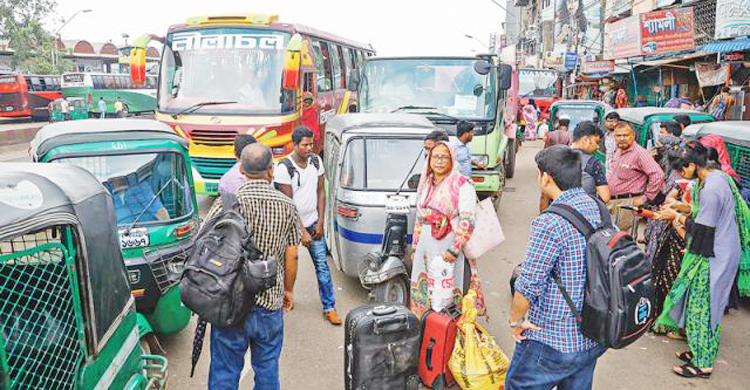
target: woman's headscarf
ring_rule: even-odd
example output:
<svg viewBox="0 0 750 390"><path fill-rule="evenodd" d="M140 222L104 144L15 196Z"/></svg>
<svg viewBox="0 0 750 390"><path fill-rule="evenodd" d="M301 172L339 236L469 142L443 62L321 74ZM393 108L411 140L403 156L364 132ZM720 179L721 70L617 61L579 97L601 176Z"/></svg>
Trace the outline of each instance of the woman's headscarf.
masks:
<svg viewBox="0 0 750 390"><path fill-rule="evenodd" d="M713 134L712 134L699 138L699 142L707 148L714 148L718 153L722 171L739 181L740 177L732 167L730 159L723 139L719 135Z"/></svg>
<svg viewBox="0 0 750 390"><path fill-rule="evenodd" d="M422 205L422 207L428 207L445 215L452 219L458 215L458 205L459 191L460 187L468 182L468 179L460 173L456 153L454 149L448 142L439 141L431 150L422 175L418 189L418 199L422 200L422 194L426 194L427 199L429 204ZM440 184L434 185L432 178L432 171L430 164L433 152L440 145L446 146L451 157L451 170Z"/></svg>

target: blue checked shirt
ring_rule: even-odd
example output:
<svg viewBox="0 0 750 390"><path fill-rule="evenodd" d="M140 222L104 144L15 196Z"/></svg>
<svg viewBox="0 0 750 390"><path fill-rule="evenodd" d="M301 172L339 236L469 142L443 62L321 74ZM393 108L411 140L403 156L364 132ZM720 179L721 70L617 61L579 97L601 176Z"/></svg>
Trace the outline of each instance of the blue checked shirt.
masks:
<svg viewBox="0 0 750 390"><path fill-rule="evenodd" d="M540 331L526 331L527 338L545 344L560 352L567 353L586 351L598 345L595 341L582 335L579 325L552 277L553 273L559 274L563 284L580 313L583 303L586 278L586 261L585 257L586 243L585 237L571 224L560 216L550 213L543 213L533 220L524 263L520 274L515 284L515 289L527 299L531 305L527 317L530 322L541 327ZM581 188L575 188L562 193L552 204L568 204L584 215L592 225L598 226L602 223L597 203Z"/></svg>

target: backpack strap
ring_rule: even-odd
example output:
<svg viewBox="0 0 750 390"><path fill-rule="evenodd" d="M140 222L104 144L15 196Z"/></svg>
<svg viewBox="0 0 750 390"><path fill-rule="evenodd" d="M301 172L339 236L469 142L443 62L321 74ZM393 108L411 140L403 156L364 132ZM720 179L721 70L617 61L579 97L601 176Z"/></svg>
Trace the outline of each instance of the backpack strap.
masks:
<svg viewBox="0 0 750 390"><path fill-rule="evenodd" d="M320 168L320 159L318 155L312 154L310 156L310 161L317 170L321 169Z"/></svg>
<svg viewBox="0 0 750 390"><path fill-rule="evenodd" d="M297 171L289 157L284 157L280 162L280 164L284 165L286 168L288 172L290 179L292 181ZM298 174L298 186L300 186L300 179Z"/></svg>
<svg viewBox="0 0 750 390"><path fill-rule="evenodd" d="M559 276L557 273L553 273L552 276L557 286L576 319L580 324L582 321L582 317L580 313L577 309L566 289L565 289Z"/></svg>
<svg viewBox="0 0 750 390"><path fill-rule="evenodd" d="M224 192L220 192L220 196L222 200L222 204L225 209L233 209L237 210L239 209L239 205L238 200L236 194L232 193Z"/></svg>
<svg viewBox="0 0 750 390"><path fill-rule="evenodd" d="M588 239L593 233L595 229L587 219L571 206L564 204L555 204L548 207L548 209L544 212L552 213L560 216L570 223L581 233Z"/></svg>

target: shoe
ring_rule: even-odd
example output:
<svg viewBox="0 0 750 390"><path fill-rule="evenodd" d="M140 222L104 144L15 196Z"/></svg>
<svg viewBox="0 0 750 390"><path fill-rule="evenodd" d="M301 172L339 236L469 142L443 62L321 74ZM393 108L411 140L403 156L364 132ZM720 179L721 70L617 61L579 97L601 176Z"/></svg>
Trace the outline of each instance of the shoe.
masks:
<svg viewBox="0 0 750 390"><path fill-rule="evenodd" d="M342 321L335 310L334 310L327 312L323 313L323 316L333 325L340 326L342 323Z"/></svg>

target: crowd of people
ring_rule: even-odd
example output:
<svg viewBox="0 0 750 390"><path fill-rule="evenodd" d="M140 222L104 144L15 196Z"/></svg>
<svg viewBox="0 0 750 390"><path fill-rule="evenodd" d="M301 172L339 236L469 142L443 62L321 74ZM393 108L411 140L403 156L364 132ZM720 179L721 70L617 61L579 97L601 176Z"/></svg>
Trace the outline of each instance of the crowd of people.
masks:
<svg viewBox="0 0 750 390"><path fill-rule="evenodd" d="M722 316L731 306L732 290L750 295L750 211L738 192L738 185L721 138L711 136L687 143L679 137L690 118L680 117L662 124L655 150L649 152L635 141L637 132L613 111L605 116L604 126L583 120L572 130L559 128L545 135L560 142L548 142L535 159L539 174L537 181L542 197L539 216L532 221L526 254L516 281L509 324L517 345L506 377L506 389L550 388L590 389L596 361L607 349L583 334L561 291L563 287L579 311L583 304L586 279L586 238L565 219L543 211L550 205L571 205L595 227L606 221L598 203L605 203L619 229L636 231L646 215L644 244L657 292L653 332L677 339L687 339L688 350L675 353L684 363L673 368L682 377L710 377L718 350ZM298 243L309 249L317 277L323 317L334 326L342 324L335 307L335 294L326 258L324 178L325 170L313 150L314 134L304 127L293 132L294 153L274 166L271 150L248 135L239 135L234 143L238 163L222 177L218 191L236 194L241 211L256 234L273 236L256 240L260 250L275 254L281 260L276 286L258 296L243 329L212 329L210 389L237 388L245 352L250 348L257 388L279 388L278 363L283 337L282 312L293 309ZM425 163L417 190L410 294L411 310L419 317L430 308L430 285L426 281L431 260L438 257L453 265L454 294L457 301L469 288L477 291L477 310L486 314L477 261L464 255L463 249L472 235L476 221L477 195L470 179L474 165L467 147L473 136L473 125L462 121L453 140L444 132L436 129L424 139ZM221 198L217 199L206 219L222 210ZM606 158L604 164L594 155L603 148ZM552 280L558 274L560 287Z"/></svg>

